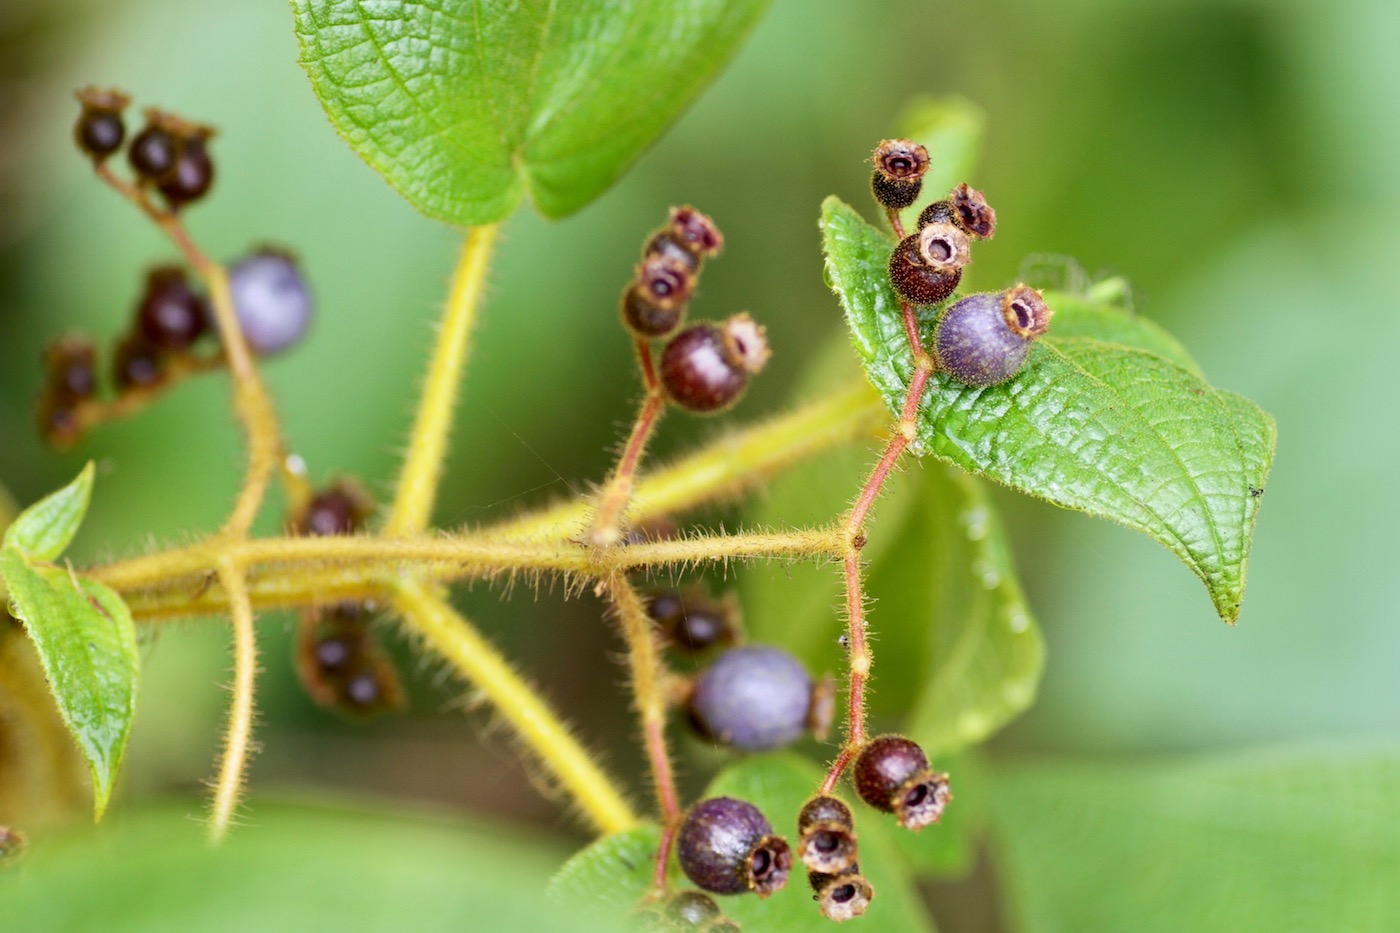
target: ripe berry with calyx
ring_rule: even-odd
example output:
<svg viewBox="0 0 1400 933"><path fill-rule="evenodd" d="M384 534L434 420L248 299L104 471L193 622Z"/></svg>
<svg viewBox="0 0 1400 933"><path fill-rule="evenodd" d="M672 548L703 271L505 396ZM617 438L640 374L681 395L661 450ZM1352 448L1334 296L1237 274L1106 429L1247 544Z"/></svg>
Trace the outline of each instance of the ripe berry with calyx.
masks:
<svg viewBox="0 0 1400 933"><path fill-rule="evenodd" d="M772 834L772 826L752 803L729 797L717 797L700 801L688 811L677 835L678 860L683 871L690 880L703 890L719 894L738 894L751 891L765 897L785 886L792 862L791 852L785 840Z"/></svg>
<svg viewBox="0 0 1400 933"><path fill-rule="evenodd" d="M820 909L827 918L836 922L842 922L863 915L874 896L874 891L868 880L860 873L858 866L853 866L850 871L838 874L811 872L808 877L809 884L815 892Z"/></svg>
<svg viewBox="0 0 1400 933"><path fill-rule="evenodd" d="M671 648L690 653L697 653L721 643L732 643L737 636L737 603L731 593L718 600L713 599L702 586L680 592L673 590L659 592L651 596L648 602L648 613L655 622Z"/></svg>
<svg viewBox="0 0 1400 933"><path fill-rule="evenodd" d="M723 236L711 218L688 205L671 209L668 228L677 241L696 256L703 258L716 256L722 251L724 243Z"/></svg>
<svg viewBox="0 0 1400 933"><path fill-rule="evenodd" d="M853 781L858 794L867 803L880 811L893 813L905 828L916 829L938 821L951 798L947 775L931 771L925 754L918 744L907 738L897 735L883 735L870 740L861 750L853 765Z"/></svg>
<svg viewBox="0 0 1400 933"><path fill-rule="evenodd" d="M373 504L366 493L353 481L341 480L314 495L294 521L294 529L297 534L319 536L352 534L359 529L368 518L373 509Z"/></svg>
<svg viewBox="0 0 1400 933"><path fill-rule="evenodd" d="M849 870L855 864L857 853L856 838L853 827L853 816L848 806L837 798L827 795L819 795L806 803L799 814L797 823L800 837L797 847L798 856L810 871L835 874Z"/></svg>
<svg viewBox="0 0 1400 933"><path fill-rule="evenodd" d="M746 388L749 376L760 371L771 356L763 329L746 313L740 313L719 324L706 322L689 327L672 338L663 351L660 364L661 382L670 400L681 407L696 413L710 413L724 410L735 403Z"/></svg>
<svg viewBox="0 0 1400 933"><path fill-rule="evenodd" d="M1009 380L1021 370L1028 356L1031 344L1046 331L1053 314L1039 292L1023 284L1003 292L973 294L960 299L945 310L935 326L932 350L941 368L956 380L972 386L993 386Z"/></svg>
<svg viewBox="0 0 1400 933"><path fill-rule="evenodd" d="M182 142L193 126L176 115L149 107L145 111L146 123L132 140L127 151L128 161L141 182L147 184L158 184L173 174L182 148Z"/></svg>
<svg viewBox="0 0 1400 933"><path fill-rule="evenodd" d="M178 210L187 204L201 199L212 186L214 179L214 165L208 151L208 141L213 132L205 127L195 127L189 135L182 140L173 168L157 183L158 189L172 210Z"/></svg>
<svg viewBox="0 0 1400 933"><path fill-rule="evenodd" d="M624 294L622 302L622 315L625 326L636 336L651 339L667 336L681 324L695 283L694 270L690 265L671 255L655 254L644 257L635 277Z"/></svg>
<svg viewBox="0 0 1400 933"><path fill-rule="evenodd" d="M968 236L953 224L934 223L923 226L919 231L906 237L895 248L887 265L891 284L902 299L916 305L931 305L941 302L950 296L961 281L962 270L970 260Z"/></svg>
<svg viewBox="0 0 1400 933"><path fill-rule="evenodd" d="M120 148L125 138L125 126L122 113L131 100L127 95L117 90L88 87L78 91L76 95L83 108L74 127L74 138L79 147L97 163L101 163Z"/></svg>
<svg viewBox="0 0 1400 933"><path fill-rule="evenodd" d="M188 284L184 270L176 266L160 266L148 273L144 292L138 309L137 324L142 335L153 345L168 350L182 350L194 343L207 329L209 310L205 301Z"/></svg>
<svg viewBox="0 0 1400 933"><path fill-rule="evenodd" d="M295 345L304 335L310 324L313 308L311 293L292 255L277 249L262 249L237 262L229 270L229 287L235 311L250 349L262 354L276 353Z"/></svg>
<svg viewBox="0 0 1400 933"><path fill-rule="evenodd" d="M771 646L750 645L731 649L722 654L696 678L688 704L690 720L700 733L719 743L746 751L758 751L778 748L796 741L807 729L813 694L813 682L806 670L790 653Z"/></svg>
<svg viewBox="0 0 1400 933"><path fill-rule="evenodd" d="M914 141L905 139L883 140L875 151L873 158L875 166L871 182L872 192L878 203L888 210L899 210L909 206L918 198L922 185L922 178L928 168L929 160L927 149Z"/></svg>

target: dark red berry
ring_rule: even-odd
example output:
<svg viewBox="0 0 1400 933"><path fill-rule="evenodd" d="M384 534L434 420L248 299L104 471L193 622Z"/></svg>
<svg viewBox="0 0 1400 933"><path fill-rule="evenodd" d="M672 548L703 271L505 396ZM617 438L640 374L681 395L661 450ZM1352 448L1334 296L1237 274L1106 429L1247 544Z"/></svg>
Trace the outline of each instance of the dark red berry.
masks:
<svg viewBox="0 0 1400 933"><path fill-rule="evenodd" d="M355 602L343 602L328 607L311 609L303 612L298 640L297 671L309 695L320 705L354 719L366 719L404 705L403 689L396 669L369 627L369 620L363 606Z"/></svg>
<svg viewBox="0 0 1400 933"><path fill-rule="evenodd" d="M88 337L78 334L69 334L48 345L45 351L45 366L49 390L67 403L92 397L97 388L96 365L96 348Z"/></svg>
<svg viewBox="0 0 1400 933"><path fill-rule="evenodd" d="M926 755L916 743L902 736L884 735L871 740L862 748L853 766L853 780L858 794L865 802L882 811L894 813L901 824L910 829L916 829L937 821L951 798L946 774L930 772Z"/></svg>
<svg viewBox="0 0 1400 933"><path fill-rule="evenodd" d="M702 257L711 257L719 254L723 248L723 236L711 218L688 205L671 209L669 229L679 242L696 255Z"/></svg>
<svg viewBox="0 0 1400 933"><path fill-rule="evenodd" d="M293 255L280 250L264 247L236 263L229 269L229 287L238 319L249 347L258 353L269 354L287 349L299 342L309 327L313 310L312 296Z"/></svg>
<svg viewBox="0 0 1400 933"><path fill-rule="evenodd" d="M964 297L945 310L935 328L932 350L941 368L956 380L972 386L992 386L1006 381L1018 373L1027 359L1032 342L1046 332L1052 313L1039 293L1023 284L1003 292L974 294Z"/></svg>
<svg viewBox="0 0 1400 933"><path fill-rule="evenodd" d="M172 170L158 182L158 189L170 207L177 210L189 203L199 200L208 192L214 182L214 165L208 153L208 130L201 127L191 136L183 140Z"/></svg>
<svg viewBox="0 0 1400 933"><path fill-rule="evenodd" d="M874 896L873 888L865 877L859 873L858 868L854 868L849 872L835 875L816 872L809 874L809 883L815 892L822 913L830 920L841 922L861 916L865 912Z"/></svg>
<svg viewBox="0 0 1400 933"><path fill-rule="evenodd" d="M206 302L190 286L182 269L175 266L162 266L148 272L144 294L139 305L137 323L141 333L150 344L167 350L182 350L193 344L207 328L209 311Z"/></svg>
<svg viewBox="0 0 1400 933"><path fill-rule="evenodd" d="M821 795L810 800L799 813L798 820L799 841L797 847L798 856L810 871L834 874L850 870L856 861L857 849L852 812L841 800L828 795Z"/></svg>
<svg viewBox="0 0 1400 933"><path fill-rule="evenodd" d="M120 148L125 136L125 128L122 113L131 100L128 96L117 90L88 87L78 91L76 95L83 107L74 128L75 140L80 148L99 164Z"/></svg>
<svg viewBox="0 0 1400 933"><path fill-rule="evenodd" d="M813 690L812 680L803 665L787 652L771 646L750 645L731 649L722 654L696 678L688 704L690 720L700 733L718 743L747 751L757 751L778 748L796 741L806 731Z"/></svg>
<svg viewBox="0 0 1400 933"><path fill-rule="evenodd" d="M687 303L693 291L695 280L692 268L680 260L663 254L644 257L633 282L624 294L622 302L622 315L625 326L635 335L649 339L663 337L675 330L683 319Z"/></svg>
<svg viewBox="0 0 1400 933"><path fill-rule="evenodd" d="M916 228L920 229L931 224L948 224L953 223L953 207L951 202L947 200L939 200L931 203L922 210L917 221Z"/></svg>
<svg viewBox="0 0 1400 933"><path fill-rule="evenodd" d="M680 238L671 229L663 229L652 236L645 245L643 251L643 258L663 256L674 260L686 266L692 274L698 274L701 266L701 255L692 249L689 244Z"/></svg>
<svg viewBox="0 0 1400 933"><path fill-rule="evenodd" d="M922 178L928 167L929 161L927 149L914 141L905 139L883 140L875 151L873 157L875 167L871 182L872 192L878 203L890 210L899 210L909 206L918 198L922 185Z"/></svg>
<svg viewBox="0 0 1400 933"><path fill-rule="evenodd" d="M888 268L891 284L898 295L904 300L916 305L932 305L943 301L953 293L961 280L962 267L945 265L940 268L933 268L926 263L920 248L920 234L916 233L906 237L896 246L891 256Z"/></svg>
<svg viewBox="0 0 1400 933"><path fill-rule="evenodd" d="M713 899L699 891L687 890L677 894L666 904L665 915L680 930L700 930L709 922L720 916L720 909Z"/></svg>
<svg viewBox="0 0 1400 933"><path fill-rule="evenodd" d="M181 141L189 124L172 114L154 109L146 109L145 114L147 122L132 140L128 148L127 157L132 168L143 183L158 184L173 173L181 150Z"/></svg>
<svg viewBox="0 0 1400 933"><path fill-rule="evenodd" d="M116 345L113 361L113 381L120 390L130 390L148 388L163 380L165 374L161 350L147 339L142 333L136 332L125 337Z"/></svg>
<svg viewBox="0 0 1400 933"><path fill-rule="evenodd" d="M341 480L314 495L293 523L297 534L319 536L352 534L360 528L372 512L373 505L368 496L358 485L348 480Z"/></svg>
<svg viewBox="0 0 1400 933"><path fill-rule="evenodd" d="M736 894L753 891L765 897L785 885L792 863L791 853L785 840L772 834L772 827L760 811L750 803L730 797L718 797L701 801L692 807L685 817L677 836L678 858L682 870L691 881L704 890L720 894Z"/></svg>
<svg viewBox="0 0 1400 933"><path fill-rule="evenodd" d="M670 399L678 405L693 412L706 413L722 411L735 403L746 388L749 376L762 370L770 354L763 330L745 313L730 317L724 324L701 323L682 331L671 339L663 351L660 366L661 382Z"/></svg>
<svg viewBox="0 0 1400 933"><path fill-rule="evenodd" d="M675 590L663 591L653 595L648 602L648 612L671 647L696 654L720 643L732 643L737 634L737 603L731 594L720 600L714 600L704 588L692 588L683 594Z"/></svg>
<svg viewBox="0 0 1400 933"><path fill-rule="evenodd" d="M950 194L949 199L952 209L952 221L970 236L979 239L989 239L994 235L996 222L996 213L987 202L984 193L961 182Z"/></svg>

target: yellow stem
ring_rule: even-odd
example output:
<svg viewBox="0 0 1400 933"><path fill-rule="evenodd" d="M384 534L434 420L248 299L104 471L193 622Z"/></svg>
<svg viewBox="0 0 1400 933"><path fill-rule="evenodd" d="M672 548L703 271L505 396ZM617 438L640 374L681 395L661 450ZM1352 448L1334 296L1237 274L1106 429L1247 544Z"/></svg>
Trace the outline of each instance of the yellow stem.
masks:
<svg viewBox="0 0 1400 933"><path fill-rule="evenodd" d="M469 347L469 340L484 289L489 259L499 229L494 225L472 228L467 236L456 268L407 452L385 528L386 535L401 536L416 533L428 527L444 459L458 390Z"/></svg>
<svg viewBox="0 0 1400 933"><path fill-rule="evenodd" d="M223 756L215 786L215 792L209 828L210 837L213 842L220 842L226 834L237 808L245 781L248 759L252 751L252 729L254 713L254 689L257 661L257 654L253 614L242 571L230 557L219 561L218 573L228 597L234 636L234 672L233 697L229 713Z"/></svg>
<svg viewBox="0 0 1400 933"><path fill-rule="evenodd" d="M420 637L486 697L600 833L611 834L635 827L639 819L611 782L544 701L511 667L502 655L472 625L420 580L406 579L395 584L393 602L411 632Z"/></svg>

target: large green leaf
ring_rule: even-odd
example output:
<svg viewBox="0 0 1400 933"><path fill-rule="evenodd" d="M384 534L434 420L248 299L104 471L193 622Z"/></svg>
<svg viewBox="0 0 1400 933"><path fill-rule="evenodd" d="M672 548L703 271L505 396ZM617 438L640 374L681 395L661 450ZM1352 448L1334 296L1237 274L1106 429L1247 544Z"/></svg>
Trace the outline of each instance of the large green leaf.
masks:
<svg viewBox="0 0 1400 933"><path fill-rule="evenodd" d="M1021 930L1031 933L1087 933L1269 930L1273 933L1309 933L1320 930L1377 933L1394 930L1400 913L1400 833L1400 751L1349 752L1332 749L1306 749L1285 753L1150 764L1052 763L1000 768L988 794L998 836L998 866Z"/></svg>
<svg viewBox="0 0 1400 933"><path fill-rule="evenodd" d="M606 904L620 915L649 891L657 839L656 827L645 827L596 842L568 862L551 887L555 895L579 904ZM860 807L857 816L861 868L877 893L861 922L870 929L916 933L933 930L910 878L908 868L892 841L888 817ZM797 813L822 780L822 772L812 762L793 755L771 755L744 759L721 773L706 791L705 796L732 796L750 801L762 810L779 834L793 840ZM746 929L768 933L826 933L832 928L813 902L801 864L797 864L785 888L765 899L750 895L720 898L722 910ZM918 837L924 839L938 831L935 827Z"/></svg>
<svg viewBox="0 0 1400 933"><path fill-rule="evenodd" d="M615 925L593 922L539 896L550 873L562 857L554 845L523 832L464 825L435 814L391 814L291 807L260 801L255 823L217 848L210 847L188 816L201 806L193 800L183 805L117 813L102 829L64 838L47 837L28 854L18 877L4 890L4 930L56 931L248 933L428 931L613 933Z"/></svg>
<svg viewBox="0 0 1400 933"><path fill-rule="evenodd" d="M12 613L23 622L36 649L61 715L88 763L93 778L95 814L100 819L106 807L127 742L136 706L138 658L134 627L129 610L118 595L97 581L82 579L65 570L46 566L31 566L16 547L0 547L0 573L8 586Z"/></svg>
<svg viewBox="0 0 1400 933"><path fill-rule="evenodd" d="M1274 420L1246 399L1211 387L1164 342L1161 332L1122 311L1100 332L1085 317L1080 328L1109 337L1056 336L1057 320L1035 347L1023 371L1004 385L977 389L936 374L921 401L915 450L1068 508L1114 520L1146 533L1178 555L1205 583L1220 617L1232 623L1239 614L1254 523L1275 447ZM853 338L869 377L893 412L901 410L913 359L902 328L898 301L885 276L891 239L862 220L850 207L833 198L823 204L822 222L829 280L842 301ZM1073 323L1077 305L1051 293L1046 300ZM926 337L931 332L932 314L923 313Z"/></svg>
<svg viewBox="0 0 1400 933"><path fill-rule="evenodd" d="M497 222L510 214L527 191L543 214L556 218L578 210L607 189L719 71L766 8L769 0L433 0L292 0L302 64L331 121L349 145L424 214L456 225Z"/></svg>
<svg viewBox="0 0 1400 933"><path fill-rule="evenodd" d="M0 526L5 526L3 544L15 548L30 559L49 561L59 556L71 541L80 526L89 504L94 474L94 464L90 461L71 483L25 509L10 523L0 518Z"/></svg>

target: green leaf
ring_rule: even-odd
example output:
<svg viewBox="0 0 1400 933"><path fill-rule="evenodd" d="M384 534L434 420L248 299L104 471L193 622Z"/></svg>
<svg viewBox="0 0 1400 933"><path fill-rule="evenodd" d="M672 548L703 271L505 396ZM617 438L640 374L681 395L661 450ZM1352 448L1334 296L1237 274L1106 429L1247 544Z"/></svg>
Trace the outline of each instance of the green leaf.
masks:
<svg viewBox="0 0 1400 933"><path fill-rule="evenodd" d="M659 831L652 825L599 840L571 859L557 875L550 892L580 905L605 904L618 917L649 892ZM861 869L877 892L862 921L868 928L913 933L933 930L902 857L893 843L887 817L862 806L857 811ZM765 813L777 833L792 840L797 812L821 782L823 772L807 759L781 754L746 758L723 771L706 790L704 797L731 796L749 800ZM725 914L738 921L744 929L772 933L828 933L832 924L819 913L798 863L784 888L765 900L749 895L718 899ZM917 835L926 841L938 828Z"/></svg>
<svg viewBox="0 0 1400 933"><path fill-rule="evenodd" d="M1273 420L1250 401L1207 385L1193 369L1158 353L1166 348L1159 330L1117 310L1112 327L1101 332L1113 342L1080 335L1059 336L1053 321L1050 334L1037 342L1023 371L1003 386L975 389L936 373L921 401L914 452L928 454L1047 501L1119 522L1151 536L1181 558L1203 580L1222 619L1233 623L1239 614L1254 523L1274 451L1276 432ZM833 198L824 202L822 220L829 280L842 301L855 345L871 381L894 413L901 410L913 359L903 332L898 302L884 275L891 239L864 222L850 207ZM1053 309L1063 305L1072 323L1079 307L1053 294L1046 296ZM927 340L933 320L925 309L921 318ZM1084 314L1081 333L1093 328Z"/></svg>
<svg viewBox="0 0 1400 933"><path fill-rule="evenodd" d="M135 714L138 671L138 658L134 626L128 608L116 593L96 581L82 579L55 567L31 567L16 547L0 548L0 571L9 589L13 614L23 622L36 649L61 715L88 763L92 775L96 818L100 819L108 803Z"/></svg>
<svg viewBox="0 0 1400 933"><path fill-rule="evenodd" d="M292 0L301 62L333 125L351 147L424 214L461 227L496 222L510 215L527 191L541 212L554 219L577 211L606 190L718 73L767 7L769 0L570 0L566 3L444 0L434 3L351 0Z"/></svg>
<svg viewBox="0 0 1400 933"><path fill-rule="evenodd" d="M1400 836L1400 748L1370 752L1311 749L1151 764L1043 763L998 770L989 792L998 839L998 872L1011 897L1019 929L1032 933L1132 931L1147 933L1190 930L1390 931L1400 915Z"/></svg>
<svg viewBox="0 0 1400 933"><path fill-rule="evenodd" d="M520 829L466 825L436 813L375 813L345 809L296 807L260 800L254 824L232 834L222 846L211 848L188 814L201 806L195 801L140 810L124 808L99 829L62 837L49 835L27 855L18 880L4 890L4 926L13 931L97 930L114 933L184 930L202 933L266 933L428 931L614 933L616 925L591 922L540 896L549 875L563 857L554 844Z"/></svg>
<svg viewBox="0 0 1400 933"><path fill-rule="evenodd" d="M15 548L31 560L51 561L60 555L74 537L88 508L94 476L94 465L90 460L76 478L66 486L32 505L19 514L5 530L3 545Z"/></svg>

